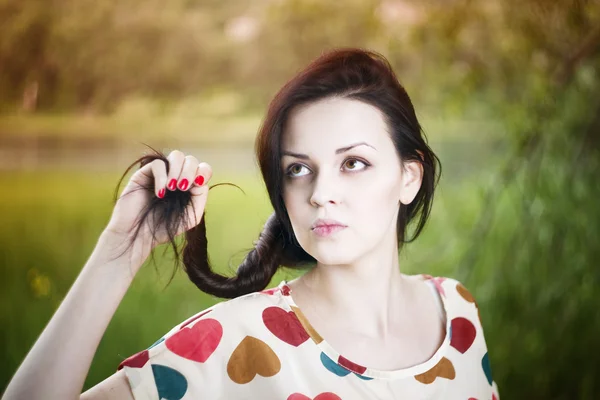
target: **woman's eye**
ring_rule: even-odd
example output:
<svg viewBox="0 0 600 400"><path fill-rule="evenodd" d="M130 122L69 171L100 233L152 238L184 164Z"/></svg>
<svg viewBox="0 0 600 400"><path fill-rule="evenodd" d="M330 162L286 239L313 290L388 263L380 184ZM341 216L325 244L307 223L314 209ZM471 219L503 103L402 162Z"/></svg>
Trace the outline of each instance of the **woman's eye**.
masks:
<svg viewBox="0 0 600 400"><path fill-rule="evenodd" d="M352 165L356 165L357 162L364 165L366 168L367 164L359 160L355 159L348 159L344 164L348 166ZM351 170L357 170L357 168L353 167L348 168ZM362 169L364 169L363 167Z"/></svg>
<svg viewBox="0 0 600 400"><path fill-rule="evenodd" d="M296 165L292 165L288 170L288 175L291 176L295 177L298 176L303 176L301 175L297 175L302 169L306 167L300 164L294 164Z"/></svg>

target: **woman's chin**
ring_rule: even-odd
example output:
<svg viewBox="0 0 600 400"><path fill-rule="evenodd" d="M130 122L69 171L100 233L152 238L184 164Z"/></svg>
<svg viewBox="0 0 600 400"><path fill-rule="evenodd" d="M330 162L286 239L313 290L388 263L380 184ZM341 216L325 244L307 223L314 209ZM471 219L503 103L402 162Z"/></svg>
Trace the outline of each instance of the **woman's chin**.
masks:
<svg viewBox="0 0 600 400"><path fill-rule="evenodd" d="M329 265L339 265L350 264L355 258L353 255L348 253L348 248L341 246L329 246L328 248L324 248L321 245L319 249L315 248L309 254L315 258L320 264Z"/></svg>

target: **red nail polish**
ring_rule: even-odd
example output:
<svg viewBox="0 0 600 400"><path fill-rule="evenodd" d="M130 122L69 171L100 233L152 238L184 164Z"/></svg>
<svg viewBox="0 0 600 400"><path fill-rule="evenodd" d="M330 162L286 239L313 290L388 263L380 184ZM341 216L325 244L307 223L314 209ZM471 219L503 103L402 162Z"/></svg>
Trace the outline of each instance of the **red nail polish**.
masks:
<svg viewBox="0 0 600 400"><path fill-rule="evenodd" d="M175 190L176 188L176 183L177 183L176 179L173 179L169 182L168 187L171 190Z"/></svg>
<svg viewBox="0 0 600 400"><path fill-rule="evenodd" d="M188 180L186 179L182 179L179 184L180 191L181 190L186 190L188 185Z"/></svg>
<svg viewBox="0 0 600 400"><path fill-rule="evenodd" d="M163 188L159 190L158 195L159 198L163 198L165 195L165 188Z"/></svg>
<svg viewBox="0 0 600 400"><path fill-rule="evenodd" d="M204 183L204 177L201 175L200 175L195 178L195 183L200 186L201 185Z"/></svg>

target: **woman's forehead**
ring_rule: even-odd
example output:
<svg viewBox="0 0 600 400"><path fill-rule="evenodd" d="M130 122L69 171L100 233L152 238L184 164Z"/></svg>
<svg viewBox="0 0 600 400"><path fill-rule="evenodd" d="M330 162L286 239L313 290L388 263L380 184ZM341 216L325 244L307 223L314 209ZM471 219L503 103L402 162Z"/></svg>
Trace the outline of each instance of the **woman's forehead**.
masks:
<svg viewBox="0 0 600 400"><path fill-rule="evenodd" d="M301 149L287 149L289 147L317 147L337 148L361 141L364 141L377 148L376 143L381 141L387 133L386 124L380 111L373 106L357 100L335 98L309 104L294 110L290 114L282 140L282 145L288 150L299 150Z"/></svg>

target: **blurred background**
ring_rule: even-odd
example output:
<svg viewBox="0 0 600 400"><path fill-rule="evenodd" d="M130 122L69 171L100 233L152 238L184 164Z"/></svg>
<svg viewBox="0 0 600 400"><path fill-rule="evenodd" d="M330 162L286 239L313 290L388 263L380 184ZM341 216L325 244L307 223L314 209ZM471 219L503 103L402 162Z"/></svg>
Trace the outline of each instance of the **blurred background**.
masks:
<svg viewBox="0 0 600 400"><path fill-rule="evenodd" d="M443 170L430 221L422 236L400 255L403 272L449 276L461 280L478 300L494 377L504 399L597 399L600 386L600 301L597 288L600 282L600 3L596 0L412 0L396 1L374 0L321 1L313 0L172 0L168 2L152 0L0 0L0 341L0 387L2 391L53 314L89 256L110 216L115 185L128 164L148 151L144 142L167 153L177 148L213 165L212 183L233 182L246 192L225 185L211 191L206 210L210 257L216 269L225 273L238 265L259 234L271 208L254 160L253 141L270 99L283 84L324 50L346 46L370 48L386 56L411 96L430 145L442 161ZM155 263L148 262L136 278L103 337L86 382L85 390L112 374L124 358L146 348L178 322L222 300L200 292L180 270L168 286L175 261L169 248L157 250ZM282 269L270 285L296 275Z"/></svg>

